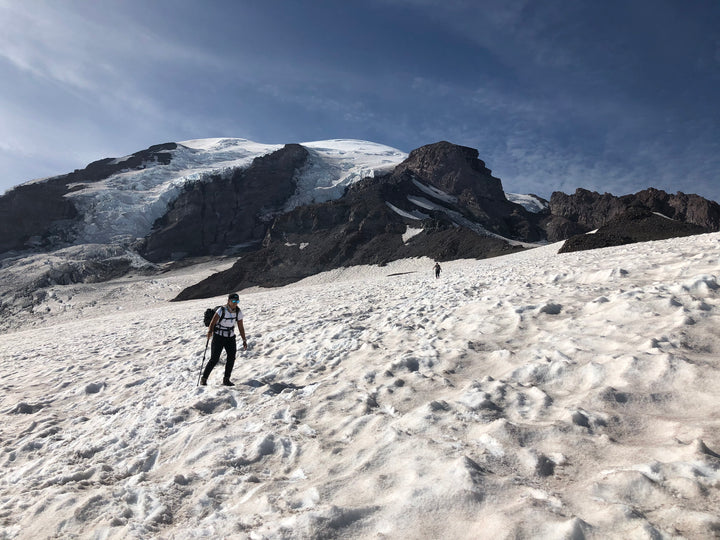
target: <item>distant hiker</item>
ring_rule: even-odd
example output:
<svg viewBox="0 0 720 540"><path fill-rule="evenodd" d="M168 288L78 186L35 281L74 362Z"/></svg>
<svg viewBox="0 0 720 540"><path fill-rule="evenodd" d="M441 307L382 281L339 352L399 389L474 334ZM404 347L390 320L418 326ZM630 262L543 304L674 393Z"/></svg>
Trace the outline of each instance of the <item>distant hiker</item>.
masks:
<svg viewBox="0 0 720 540"><path fill-rule="evenodd" d="M243 322L243 315L238 306L239 300L238 294L233 293L229 295L227 305L218 308L209 325L208 338L212 337L211 352L211 357L202 375L200 384L205 386L210 373L218 362L223 349L225 349L227 356L223 381L224 386L234 386L230 379L236 356L236 339L234 328L236 323L243 342L243 347L247 351L247 344Z"/></svg>
<svg viewBox="0 0 720 540"><path fill-rule="evenodd" d="M439 278L441 272L441 268L438 262L437 264L437 261L434 267L435 275L436 279Z"/></svg>

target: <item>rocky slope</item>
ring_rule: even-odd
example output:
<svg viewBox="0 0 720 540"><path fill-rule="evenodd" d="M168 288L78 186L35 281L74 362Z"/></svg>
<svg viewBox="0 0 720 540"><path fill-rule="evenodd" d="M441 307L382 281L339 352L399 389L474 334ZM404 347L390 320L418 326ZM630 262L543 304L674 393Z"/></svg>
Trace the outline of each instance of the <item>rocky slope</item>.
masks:
<svg viewBox="0 0 720 540"><path fill-rule="evenodd" d="M168 210L157 222L139 251L148 260L158 262L187 257L222 254L234 246L258 243L263 239L272 215L277 214L297 189L296 172L306 164L308 151L300 145L292 144L267 155L256 158L247 169L237 169L228 176L215 175L209 181L189 183L174 201L170 203Z"/></svg>
<svg viewBox="0 0 720 540"><path fill-rule="evenodd" d="M3 233L0 237L0 254L12 250L23 250L29 248L53 249L71 244L77 239L77 227L84 217L69 194L80 191L123 171L134 170L143 170L151 163L169 164L172 158L170 151L177 148L177 143L168 143L154 146L126 157L118 159L108 158L91 163L86 168L40 181L26 183L16 187L0 197L0 229Z"/></svg>
<svg viewBox="0 0 720 540"><path fill-rule="evenodd" d="M561 253L616 246L640 242L668 239L705 233L708 229L699 225L674 220L654 212L645 206L639 204L629 208L611 219L592 234L584 234L573 236L566 241L559 251Z"/></svg>
<svg viewBox="0 0 720 540"><path fill-rule="evenodd" d="M720 205L697 195L679 192L674 195L652 188L637 193L618 197L607 193L601 194L578 188L574 194L568 195L561 192L553 192L550 201L550 217L545 225L548 235L548 240L555 241L563 240L573 235L591 231L605 225L631 208L644 207L653 212L659 213L679 223L687 223L700 226L706 231L720 231Z"/></svg>
<svg viewBox="0 0 720 540"><path fill-rule="evenodd" d="M486 258L522 249L522 242L541 240L543 232L539 225L541 217L506 199L500 182L478 157L477 150L442 142L417 149L389 175L359 182L350 187L343 198L320 205L303 206L277 217L268 230L260 250L242 257L233 267L183 291L176 299L181 300L218 295L230 290L237 290L256 285L266 286L284 284L328 269L361 264L382 264L402 258L426 256L440 261L461 258Z"/></svg>

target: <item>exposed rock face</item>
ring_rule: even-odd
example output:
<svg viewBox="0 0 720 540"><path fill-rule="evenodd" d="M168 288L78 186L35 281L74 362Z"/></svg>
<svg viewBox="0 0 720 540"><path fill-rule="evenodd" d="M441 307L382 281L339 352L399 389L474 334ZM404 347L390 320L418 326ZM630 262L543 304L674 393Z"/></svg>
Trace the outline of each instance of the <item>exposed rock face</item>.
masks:
<svg viewBox="0 0 720 540"><path fill-rule="evenodd" d="M647 207L672 219L700 226L710 231L720 231L720 204L694 194L687 194L680 192L672 195L660 190L650 188L635 194L636 200Z"/></svg>
<svg viewBox="0 0 720 540"><path fill-rule="evenodd" d="M277 217L268 230L260 250L243 256L233 267L183 291L175 300L183 300L217 295L252 286L278 286L328 269L361 264L382 264L402 258L424 256L442 260L468 257L485 258L523 249L483 232L483 228L520 239L539 237L543 233L534 220L540 219L519 206L506 200L499 180L492 178L473 150L442 143L418 149L388 176L366 179L351 186L341 199L322 204L304 206ZM445 165L443 159L449 159L459 171ZM413 237L402 237L410 230L417 232Z"/></svg>
<svg viewBox="0 0 720 540"><path fill-rule="evenodd" d="M142 169L150 160L168 164L172 155L166 151L177 148L175 142L153 146L145 150L135 153L123 160L105 159L91 163L86 168L38 182L17 186L0 198L0 229L3 233L0 237L0 253L34 247L52 248L73 241L72 221L80 217L73 203L63 196L77 188L77 184L87 184L97 182L123 170Z"/></svg>
<svg viewBox="0 0 720 540"><path fill-rule="evenodd" d="M571 237L567 240L559 251L561 253L615 246L633 243L687 236L709 232L707 228L698 225L670 219L659 215L640 203L637 203L614 217L592 234L583 234Z"/></svg>
<svg viewBox="0 0 720 540"><path fill-rule="evenodd" d="M188 185L185 190L170 206L168 213L157 221L141 252L147 259L154 262L191 256L223 254L228 248L244 244L261 242L272 218L296 191L295 173L306 163L308 151L298 144L290 144L275 152L255 159L249 168L235 171L230 177L215 176L209 181Z"/></svg>
<svg viewBox="0 0 720 540"><path fill-rule="evenodd" d="M541 217L526 210L521 206L507 200L500 180L492 176L491 172L479 158L477 150L442 141L438 143L424 146L411 152L407 160L400 164L393 173L392 177L410 180L417 180L457 198L458 209L467 217L491 232L514 239L529 241L536 241L545 238L545 233L539 225Z"/></svg>
<svg viewBox="0 0 720 540"><path fill-rule="evenodd" d="M588 231L599 227L625 210L627 206L622 203L619 198L608 193L601 194L580 188L572 195L554 191L550 200L550 211L552 216L562 218L570 222L576 223Z"/></svg>
<svg viewBox="0 0 720 540"><path fill-rule="evenodd" d="M486 167L484 162L478 159L478 151L472 148L455 145L444 141L438 143L424 146L412 151L404 162L398 166L395 173L400 174L407 171L449 194L477 203L482 199L488 199L496 201L506 200L500 179L492 177L491 170Z"/></svg>
<svg viewBox="0 0 720 540"><path fill-rule="evenodd" d="M491 172L479 158L477 150L442 141L438 143L424 146L411 152L407 160L398 166L392 176L419 180L425 184L435 187L455 197L464 215L481 225L489 231L506 237L528 241L538 241L545 238L545 233L540 225L541 217L537 214L530 213L521 206L507 200L500 180L492 176Z"/></svg>
<svg viewBox="0 0 720 540"><path fill-rule="evenodd" d="M76 218L77 212L73 204L63 196L68 192L65 182L55 178L41 183L27 184L16 187L0 198L0 252L23 249L48 242L51 236L60 236L69 228L70 221Z"/></svg>
<svg viewBox="0 0 720 540"><path fill-rule="evenodd" d="M66 184L77 183L92 183L103 180L116 173L127 170L138 170L144 168L148 162L156 162L167 165L172 161L172 154L167 151L177 149L177 144L173 142L150 146L148 149L137 152L123 159L106 158L92 163L83 169L75 171L69 174L64 176Z"/></svg>
<svg viewBox="0 0 720 540"><path fill-rule="evenodd" d="M547 226L549 241L557 241L568 237L561 234L570 230L561 225L564 220L577 224L582 231L577 232L586 232L600 227L627 211L631 207L640 205L678 221L698 225L710 231L720 231L720 205L697 195L687 195L681 192L671 195L663 191L651 188L634 194L617 197L607 193L601 194L578 188L573 195L556 192L551 195L550 210L553 217Z"/></svg>
<svg viewBox="0 0 720 540"><path fill-rule="evenodd" d="M549 215L542 221L542 225L545 230L547 239L550 243L561 241L576 235L585 233L593 229L589 227L560 216Z"/></svg>

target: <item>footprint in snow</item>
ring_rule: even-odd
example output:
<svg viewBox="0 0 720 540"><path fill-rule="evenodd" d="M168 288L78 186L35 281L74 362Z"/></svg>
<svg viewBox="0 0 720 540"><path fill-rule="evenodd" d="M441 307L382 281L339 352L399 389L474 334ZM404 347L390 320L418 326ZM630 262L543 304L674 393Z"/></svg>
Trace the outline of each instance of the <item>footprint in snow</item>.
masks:
<svg viewBox="0 0 720 540"><path fill-rule="evenodd" d="M296 390L304 388L304 386L300 386L290 383L276 382L278 383L271 383L254 379L241 383L256 389L267 385L267 388L263 394L268 395L278 395L287 389Z"/></svg>

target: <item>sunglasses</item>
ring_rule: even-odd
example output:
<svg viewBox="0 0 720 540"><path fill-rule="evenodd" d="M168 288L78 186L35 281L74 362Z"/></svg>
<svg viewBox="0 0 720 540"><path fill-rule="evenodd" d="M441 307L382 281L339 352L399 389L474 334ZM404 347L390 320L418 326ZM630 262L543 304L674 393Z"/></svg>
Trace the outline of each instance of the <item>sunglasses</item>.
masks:
<svg viewBox="0 0 720 540"><path fill-rule="evenodd" d="M235 299L229 301L232 303L239 303L239 300L233 300Z"/></svg>

